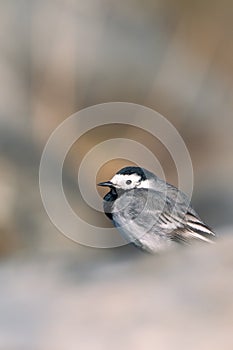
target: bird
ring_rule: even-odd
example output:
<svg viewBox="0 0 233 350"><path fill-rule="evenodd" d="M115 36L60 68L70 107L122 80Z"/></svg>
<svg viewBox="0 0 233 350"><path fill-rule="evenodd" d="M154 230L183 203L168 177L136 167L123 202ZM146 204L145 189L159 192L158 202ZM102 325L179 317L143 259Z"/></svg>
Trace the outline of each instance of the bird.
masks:
<svg viewBox="0 0 233 350"><path fill-rule="evenodd" d="M206 224L202 220L190 204L190 201L187 195L176 187L161 179L153 173L144 168L133 166L127 166L118 171L111 180L98 183L98 186L108 187L111 190L103 197L103 206L104 212L126 241L133 244L140 249L153 254L179 244L186 245L190 245L196 242L214 243L216 235L212 229Z"/></svg>

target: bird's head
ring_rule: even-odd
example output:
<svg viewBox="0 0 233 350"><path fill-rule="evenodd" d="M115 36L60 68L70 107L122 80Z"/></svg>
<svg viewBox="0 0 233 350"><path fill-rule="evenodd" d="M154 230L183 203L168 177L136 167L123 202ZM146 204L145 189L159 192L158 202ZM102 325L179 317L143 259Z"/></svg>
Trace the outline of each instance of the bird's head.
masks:
<svg viewBox="0 0 233 350"><path fill-rule="evenodd" d="M157 177L152 173L145 169L138 167L134 167L130 166L122 169L116 173L110 181L102 182L97 185L102 186L106 186L111 188L125 190L129 190L137 188L143 188L147 189L151 187L153 187L153 183L156 181Z"/></svg>

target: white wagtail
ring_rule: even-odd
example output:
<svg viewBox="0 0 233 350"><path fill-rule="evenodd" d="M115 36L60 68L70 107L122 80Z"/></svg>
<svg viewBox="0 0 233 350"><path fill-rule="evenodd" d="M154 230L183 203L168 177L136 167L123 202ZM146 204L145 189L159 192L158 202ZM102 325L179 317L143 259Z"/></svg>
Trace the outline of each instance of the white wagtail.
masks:
<svg viewBox="0 0 233 350"><path fill-rule="evenodd" d="M145 169L138 167L133 167L129 166L122 169L116 173L110 181L102 182L97 185L102 186L107 186L111 190L104 196L104 213L112 220L113 224L117 227L124 238L138 247L152 253L157 252L176 243L190 244L195 241L200 241L213 243L215 235L211 228L206 225L190 205L188 197L182 192L172 185L165 182L152 173Z"/></svg>

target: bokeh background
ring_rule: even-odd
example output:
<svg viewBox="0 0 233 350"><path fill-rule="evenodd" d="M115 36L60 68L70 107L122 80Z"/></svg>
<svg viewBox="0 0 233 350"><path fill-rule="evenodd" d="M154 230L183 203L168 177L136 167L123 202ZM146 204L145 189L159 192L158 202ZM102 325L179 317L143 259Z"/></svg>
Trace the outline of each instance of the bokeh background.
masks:
<svg viewBox="0 0 233 350"><path fill-rule="evenodd" d="M154 1L56 0L0 0L0 74L1 80L0 103L0 275L1 282L0 315L0 349L101 349L110 347L127 349L158 348L233 349L233 337L230 333L230 327L233 323L232 309L233 281L230 273L233 263L231 256L233 217L232 159L233 141L233 72L232 68L233 56L232 26L233 6L232 1L184 1L158 0ZM115 249L101 250L80 246L60 234L47 217L40 198L38 176L40 157L46 141L54 129L70 115L85 107L109 101L133 102L152 108L166 117L177 129L185 141L193 162L194 176L193 203L198 212L220 235L220 243L214 248L194 248L195 252L178 251L164 256L150 258L128 246ZM64 168L64 183L67 195L75 208L85 213L85 206L78 191L76 170L86 152L103 140L116 137L128 137L140 142L152 150L160 161L168 180L176 185L177 177L174 165L163 145L145 133L132 127L118 125L117 127L101 127L82 136L69 153ZM98 179L106 179L127 163L123 158L100 166ZM185 336L179 331L188 324L192 326ZM106 224L104 216L100 213L97 219ZM171 297L168 291L175 290Z"/></svg>

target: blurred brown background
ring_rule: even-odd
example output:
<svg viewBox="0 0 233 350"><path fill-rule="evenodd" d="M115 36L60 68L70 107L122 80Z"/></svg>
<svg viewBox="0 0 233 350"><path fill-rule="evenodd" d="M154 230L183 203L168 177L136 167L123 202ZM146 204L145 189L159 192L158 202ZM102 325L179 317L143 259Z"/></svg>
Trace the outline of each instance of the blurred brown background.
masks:
<svg viewBox="0 0 233 350"><path fill-rule="evenodd" d="M58 262L65 261L71 255L78 256L77 265L84 264L84 271L93 269L88 264L98 258L104 266L127 256L137 254L132 247L124 247L106 252L79 246L61 235L51 223L42 206L38 185L38 170L41 153L49 134L67 117L81 109L99 103L113 101L133 102L153 108L173 123L185 141L192 158L194 170L194 186L193 203L198 212L219 234L230 233L233 225L233 190L232 186L233 166L232 158L233 142L233 72L232 68L233 56L232 26L233 6L232 1L181 1L159 0L155 1L63 0L0 0L0 74L1 80L0 103L0 252L3 263L0 276L8 276L7 271L18 264L13 260L20 255L33 262L35 256L59 254ZM109 127L90 132L81 139L71 152L67 161L64 180L67 186L67 193L74 194L72 201L77 208L82 205L73 168L93 145L110 137L130 137L143 143L151 149L160 160L169 181L176 184L176 174L169 156L159 144L134 128L125 126L114 129ZM0 337L0 348L27 349L26 345L19 347L17 340L11 344L9 340L16 330L9 331L11 324L3 321L3 334L10 336ZM101 175L107 178L124 165L125 161L113 161L103 167ZM12 278L9 288L16 291L19 283ZM3 318L11 314L12 308L2 311ZM36 270L26 271L29 280ZM5 260L12 264L4 270ZM38 302L33 299L32 305ZM130 273L134 276L133 268Z"/></svg>

